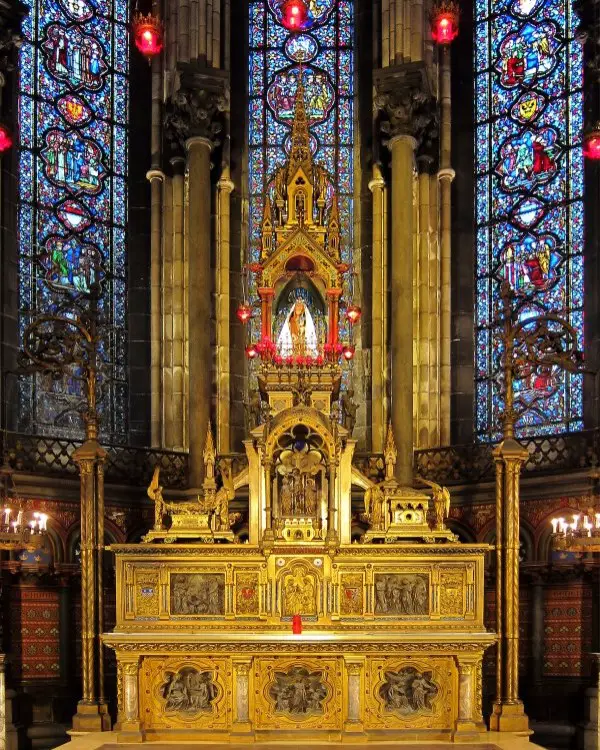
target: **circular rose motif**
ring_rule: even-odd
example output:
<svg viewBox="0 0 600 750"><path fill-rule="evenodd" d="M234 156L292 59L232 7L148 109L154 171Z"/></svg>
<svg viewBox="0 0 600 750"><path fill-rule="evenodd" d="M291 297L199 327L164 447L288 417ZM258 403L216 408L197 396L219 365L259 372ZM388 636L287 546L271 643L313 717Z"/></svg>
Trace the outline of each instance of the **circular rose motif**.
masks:
<svg viewBox="0 0 600 750"><path fill-rule="evenodd" d="M316 55L318 51L318 46L316 41L312 36L305 34L297 34L288 38L285 43L285 52L288 57L295 62L307 62L313 59Z"/></svg>

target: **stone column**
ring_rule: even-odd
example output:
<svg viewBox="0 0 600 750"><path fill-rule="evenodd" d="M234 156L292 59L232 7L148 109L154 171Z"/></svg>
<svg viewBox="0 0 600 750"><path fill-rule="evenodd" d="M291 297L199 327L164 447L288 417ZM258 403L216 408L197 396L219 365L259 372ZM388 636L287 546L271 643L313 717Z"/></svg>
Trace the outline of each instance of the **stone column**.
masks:
<svg viewBox="0 0 600 750"><path fill-rule="evenodd" d="M451 166L451 85L450 52L448 45L442 45L440 64L440 110L441 114L440 133L440 169L438 173L440 184L440 231L441 253L440 314L441 340L440 365L440 439L441 445L449 445L451 441L450 434L451 358L451 187L455 174Z"/></svg>
<svg viewBox="0 0 600 750"><path fill-rule="evenodd" d="M170 160L173 169L172 184L172 248L173 266L172 281L173 285L172 298L172 309L173 313L171 373L172 385L172 402L171 417L173 421L171 431L173 443L164 446L172 450L186 450L189 444L187 431L189 407L187 399L186 359L187 337L186 271L184 237L184 181L185 161L184 157L175 157Z"/></svg>
<svg viewBox="0 0 600 750"><path fill-rule="evenodd" d="M477 693L477 667L476 663L458 658L457 664L459 679L458 717L456 723L454 734L454 738L463 741L471 739L476 740L479 736L479 729L477 723L476 695Z"/></svg>
<svg viewBox="0 0 600 750"><path fill-rule="evenodd" d="M161 438L162 427L161 410L162 381L161 374L162 325L161 314L161 293L162 260L161 255L162 233L162 217L163 213L162 194L164 175L160 169L152 169L147 172L146 176L150 183L151 195L150 265L151 333L151 446L160 447L162 443Z"/></svg>
<svg viewBox="0 0 600 750"><path fill-rule="evenodd" d="M190 487L200 488L203 477L203 453L206 436L206 427L211 417L212 377L212 355L210 338L212 305L211 272L211 202L210 157L213 142L202 136L194 136L186 141L189 193L187 232L189 260L188 294L189 356L189 442Z"/></svg>
<svg viewBox="0 0 600 750"><path fill-rule="evenodd" d="M230 211L231 194L234 189L234 185L229 176L229 167L226 166L217 184L217 284L216 291L217 327L217 452L221 454L230 452L230 332L230 308L231 304L230 287Z"/></svg>
<svg viewBox="0 0 600 750"><path fill-rule="evenodd" d="M372 298L371 319L372 323L371 370L371 444L373 453L383 453L387 425L386 393L387 375L386 319L386 295L387 287L386 272L385 215L385 182L379 168L376 164L373 168L373 178L369 183L373 198L372 259Z"/></svg>
<svg viewBox="0 0 600 750"><path fill-rule="evenodd" d="M219 71L202 68L194 64L180 65L180 88L166 105L165 128L166 136L187 154L188 196L186 230L188 261L187 277L188 307L187 313L189 341L188 368L189 378L188 419L190 476L190 488L197 489L202 485L204 467L203 452L206 436L206 427L211 419L213 372L211 337L214 317L212 307L213 281L211 270L212 231L211 212L211 151L222 128L229 101L228 75Z"/></svg>
<svg viewBox="0 0 600 750"><path fill-rule="evenodd" d="M412 63L387 67L374 73L377 93L375 105L380 114L382 131L389 136L388 146L391 152L391 260L390 264L391 328L390 342L391 356L391 424L398 448L396 478L401 485L412 486L412 467L414 442L413 431L413 400L414 380L413 365L414 315L413 241L414 212L413 197L415 151L435 115L436 105L429 92L429 79L423 63Z"/></svg>
<svg viewBox="0 0 600 750"><path fill-rule="evenodd" d="M401 485L412 485L413 431L413 218L413 170L416 141L411 135L401 134L393 137L389 144L392 155L392 195L391 199L392 239L390 282L391 304L391 360L392 378L391 421L398 448L398 458L396 466L396 477Z"/></svg>
<svg viewBox="0 0 600 750"><path fill-rule="evenodd" d="M363 709L361 699L363 693L362 686L362 675L364 667L364 661L351 661L346 658L345 662L347 677L347 712L344 727L344 731L350 733L363 733L362 711Z"/></svg>
<svg viewBox="0 0 600 750"><path fill-rule="evenodd" d="M140 717L139 678L140 661L139 656L130 661L120 661L119 666L122 679L122 704L120 712L120 725L118 737L119 741L138 742L144 739Z"/></svg>
<svg viewBox="0 0 600 750"><path fill-rule="evenodd" d="M263 539L266 541L272 541L274 538L273 524L272 501L272 462L266 459L264 463L265 489L265 525L263 535Z"/></svg>
<svg viewBox="0 0 600 750"><path fill-rule="evenodd" d="M237 735L250 733L252 729L252 723L250 717L250 686L251 660L245 659L243 660L234 660L233 665L235 678L234 687L234 716L232 728L232 734Z"/></svg>

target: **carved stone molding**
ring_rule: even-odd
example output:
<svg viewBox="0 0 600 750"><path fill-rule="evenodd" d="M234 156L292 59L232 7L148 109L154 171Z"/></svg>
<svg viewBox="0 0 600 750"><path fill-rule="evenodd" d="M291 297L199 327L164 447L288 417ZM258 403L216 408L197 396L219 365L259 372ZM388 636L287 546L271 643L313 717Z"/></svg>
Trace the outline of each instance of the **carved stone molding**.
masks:
<svg viewBox="0 0 600 750"><path fill-rule="evenodd" d="M200 137L211 141L213 145L218 145L219 137L225 127L225 113L229 111L229 83L227 75L214 71L209 72L190 66L180 68L179 87L165 105L164 132L166 138L177 151L184 152L186 142L191 138Z"/></svg>
<svg viewBox="0 0 600 750"><path fill-rule="evenodd" d="M391 140L394 136L407 135L415 138L420 153L428 155L433 159L437 154L438 120L437 102L432 93L426 69L424 63L408 63L401 65L388 67L374 72L376 92L374 103L374 108L379 117L380 128L385 140Z"/></svg>

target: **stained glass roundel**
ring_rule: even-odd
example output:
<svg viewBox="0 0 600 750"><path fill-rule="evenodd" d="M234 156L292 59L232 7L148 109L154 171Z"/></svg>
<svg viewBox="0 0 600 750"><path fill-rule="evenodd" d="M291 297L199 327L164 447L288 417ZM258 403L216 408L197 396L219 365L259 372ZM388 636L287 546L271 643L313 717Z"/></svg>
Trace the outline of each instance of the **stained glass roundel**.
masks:
<svg viewBox="0 0 600 750"><path fill-rule="evenodd" d="M322 24L327 20L336 4L336 0L302 0L304 7L304 21L299 30L305 31ZM283 25L286 4L290 0L268 0L268 4L278 23Z"/></svg>

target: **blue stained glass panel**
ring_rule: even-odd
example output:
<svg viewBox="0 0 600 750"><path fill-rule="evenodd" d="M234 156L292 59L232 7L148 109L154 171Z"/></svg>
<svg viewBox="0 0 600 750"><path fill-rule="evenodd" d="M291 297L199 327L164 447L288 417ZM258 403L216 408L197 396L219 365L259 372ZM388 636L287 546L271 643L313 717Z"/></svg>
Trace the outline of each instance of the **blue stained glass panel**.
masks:
<svg viewBox="0 0 600 750"><path fill-rule="evenodd" d="M20 333L35 316L49 311L65 294L83 292L110 270L110 275L104 279L102 307L111 327L102 355L110 363L119 363L100 403L104 439L123 442L127 434L126 348L115 343L126 341L126 249L125 230L127 213L128 23L128 0L26 0L30 10L23 23L24 39L19 55L19 168ZM22 381L20 396L22 430L71 438L81 437L80 407L81 387L71 378L54 380L38 377Z"/></svg>
<svg viewBox="0 0 600 750"><path fill-rule="evenodd" d="M353 1L347 0L330 0L314 7L324 9L313 17L309 13L309 26L302 35L290 33L280 23L278 5L265 0L252 0L249 4L249 91L250 103L248 135L250 145L249 182L250 209L249 213L250 261L258 261L260 248L258 244L263 207L262 197L276 167L284 162L290 132L299 62L302 67L315 160L329 171L339 197L340 223L342 228L341 253L345 262L351 262L353 197L354 189L353 161L354 17ZM312 98L320 101L319 107L311 110L311 86L324 92L323 96ZM282 97L280 92L289 89L288 95Z"/></svg>
<svg viewBox="0 0 600 750"><path fill-rule="evenodd" d="M503 404L498 386L501 349L496 327L501 283L508 282L516 294L532 299L536 310L563 314L580 333L583 349L583 211L582 102L583 64L581 44L574 38L577 25L569 0L476 0L475 56L476 60L476 171L478 175L476 195L477 246L476 363L476 432L479 439L494 439L498 435ZM582 429L582 378L575 374L536 372L515 384L515 397L527 410L517 425L519 435L551 434Z"/></svg>

